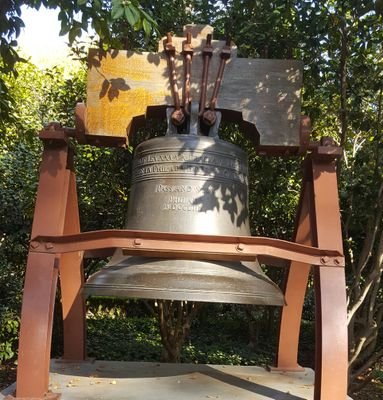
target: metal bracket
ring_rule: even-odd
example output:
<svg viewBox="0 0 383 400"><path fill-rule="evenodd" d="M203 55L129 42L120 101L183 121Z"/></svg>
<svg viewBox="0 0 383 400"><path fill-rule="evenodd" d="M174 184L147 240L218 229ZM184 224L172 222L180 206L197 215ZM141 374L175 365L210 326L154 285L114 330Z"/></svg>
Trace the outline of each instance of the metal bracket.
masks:
<svg viewBox="0 0 383 400"><path fill-rule="evenodd" d="M208 136L214 138L219 138L219 137L218 133L222 117L222 116L221 112L215 112L216 116L216 119L213 125L213 126L210 127Z"/></svg>
<svg viewBox="0 0 383 400"><path fill-rule="evenodd" d="M188 134L195 136L197 136L200 134L199 115L198 116L199 110L199 104L196 102L191 102L190 112L190 116L188 120Z"/></svg>
<svg viewBox="0 0 383 400"><path fill-rule="evenodd" d="M172 116L175 109L173 107L169 107L167 108L166 109L166 113L167 127L166 136L172 136L177 135L177 127L173 124L172 120Z"/></svg>

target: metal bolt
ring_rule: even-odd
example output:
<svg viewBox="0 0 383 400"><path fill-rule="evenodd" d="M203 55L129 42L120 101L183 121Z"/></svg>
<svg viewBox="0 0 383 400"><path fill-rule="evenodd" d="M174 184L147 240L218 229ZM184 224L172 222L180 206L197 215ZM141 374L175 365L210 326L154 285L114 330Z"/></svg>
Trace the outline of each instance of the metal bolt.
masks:
<svg viewBox="0 0 383 400"><path fill-rule="evenodd" d="M204 123L208 126L213 126L216 121L216 114L215 112L211 110L208 110L204 112L202 118Z"/></svg>
<svg viewBox="0 0 383 400"><path fill-rule="evenodd" d="M336 144L335 140L331 137L327 136L325 136L320 139L320 144L323 146L335 146Z"/></svg>
<svg viewBox="0 0 383 400"><path fill-rule="evenodd" d="M46 249L52 249L54 247L52 243L49 242L45 244Z"/></svg>
<svg viewBox="0 0 383 400"><path fill-rule="evenodd" d="M168 32L167 35L167 37L165 41L164 46L165 51L169 53L170 54L175 55L175 47L172 42L172 36L171 32Z"/></svg>
<svg viewBox="0 0 383 400"><path fill-rule="evenodd" d="M245 248L244 244L240 243L236 246L237 251L243 251Z"/></svg>
<svg viewBox="0 0 383 400"><path fill-rule="evenodd" d="M141 246L142 244L142 240L140 239L134 239L134 246Z"/></svg>
<svg viewBox="0 0 383 400"><path fill-rule="evenodd" d="M327 256L323 256L325 257L321 257L320 260L321 264L327 264L329 261L329 257Z"/></svg>
<svg viewBox="0 0 383 400"><path fill-rule="evenodd" d="M336 259L335 257L334 262L336 265L340 265L341 263L341 262L337 257Z"/></svg>
<svg viewBox="0 0 383 400"><path fill-rule="evenodd" d="M39 247L39 243L35 241L33 241L30 243L30 247L34 249L38 247Z"/></svg>
<svg viewBox="0 0 383 400"><path fill-rule="evenodd" d="M61 124L58 122L51 122L47 124L44 129L46 130L50 130L52 131L61 130L62 128Z"/></svg>
<svg viewBox="0 0 383 400"><path fill-rule="evenodd" d="M182 125L185 120L185 116L182 110L180 109L174 111L171 116L172 123L177 126L178 126Z"/></svg>

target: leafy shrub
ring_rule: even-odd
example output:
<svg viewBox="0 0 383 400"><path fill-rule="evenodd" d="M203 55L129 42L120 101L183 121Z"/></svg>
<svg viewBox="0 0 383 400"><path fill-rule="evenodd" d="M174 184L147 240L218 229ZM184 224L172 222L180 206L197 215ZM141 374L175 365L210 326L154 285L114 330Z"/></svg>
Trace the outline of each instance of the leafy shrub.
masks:
<svg viewBox="0 0 383 400"><path fill-rule="evenodd" d="M15 354L15 349L17 345L17 341L19 325L20 321L18 316L13 310L2 308L0 310L0 363L13 358Z"/></svg>
<svg viewBox="0 0 383 400"><path fill-rule="evenodd" d="M52 120L59 120L68 125L73 125L73 113L76 100L84 97L84 72L78 71L71 78L64 77L63 72L59 67L48 71L42 71L33 65L27 63L19 65L19 77L0 76L6 80L8 97L13 100L9 103L7 118L2 120L0 126L0 289L0 361L8 360L16 356L17 348L20 306L26 259L34 209L34 205L38 176L38 167L41 156L42 146L37 134L44 124Z"/></svg>

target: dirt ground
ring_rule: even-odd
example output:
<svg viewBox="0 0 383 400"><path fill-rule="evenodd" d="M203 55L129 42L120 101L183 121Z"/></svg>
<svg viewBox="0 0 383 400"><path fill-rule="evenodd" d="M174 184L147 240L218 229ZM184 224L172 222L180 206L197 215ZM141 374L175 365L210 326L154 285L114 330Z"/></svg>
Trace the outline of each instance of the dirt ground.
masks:
<svg viewBox="0 0 383 400"><path fill-rule="evenodd" d="M0 364L0 390L2 390L14 382L16 378L16 367L13 363L11 364Z"/></svg>
<svg viewBox="0 0 383 400"><path fill-rule="evenodd" d="M352 395L353 400L382 400L383 398L383 384L378 382L371 382L364 388L359 392L356 394Z"/></svg>

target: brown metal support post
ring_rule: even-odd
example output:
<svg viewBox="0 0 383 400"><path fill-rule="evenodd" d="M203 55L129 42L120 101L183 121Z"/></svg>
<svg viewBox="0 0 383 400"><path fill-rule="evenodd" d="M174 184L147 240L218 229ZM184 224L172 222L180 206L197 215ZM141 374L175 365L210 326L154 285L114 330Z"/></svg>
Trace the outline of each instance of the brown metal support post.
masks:
<svg viewBox="0 0 383 400"><path fill-rule="evenodd" d="M28 258L24 289L21 319L16 394L17 398L32 398L39 399L44 397L48 390L49 371L53 314L58 272L58 260L54 254L42 254L37 252L39 246L32 242ZM68 154L68 143L61 138L60 140L46 140L40 169L40 175L32 231L32 237L47 233L56 235L63 233L66 206L70 181L70 174L67 168ZM55 127L48 132L55 137Z"/></svg>
<svg viewBox="0 0 383 400"><path fill-rule="evenodd" d="M302 369L298 363L298 349L301 320L303 306L311 265L293 261L290 265L288 272L285 289L285 294L286 304L282 309L276 367L270 370L287 371L301 371ZM306 172L303 180L301 196L297 216L297 222L294 241L297 243L312 246L310 215L312 184L311 180Z"/></svg>
<svg viewBox="0 0 383 400"><path fill-rule="evenodd" d="M57 277L57 263L54 255L40 254L31 252L28 257L27 268L24 287L23 303L22 307L18 362L16 396L18 398L34 398L38 399L42 398L48 389L48 379L50 358L52 323Z"/></svg>
<svg viewBox="0 0 383 400"><path fill-rule="evenodd" d="M316 351L314 400L345 400L347 395L348 346L347 339L347 317L345 271L343 267L326 266L326 260L324 257L323 266L315 267L314 274L316 305ZM319 248L325 248L343 251L340 216L335 159L321 160L312 159L314 205L315 209L313 221L313 232L314 240Z"/></svg>
<svg viewBox="0 0 383 400"><path fill-rule="evenodd" d="M64 338L63 336L64 348L63 358L69 360L84 360L85 356L85 304L80 292L84 282L83 265L83 252L73 252L60 255L60 266L59 271L63 318ZM75 174L70 171L69 191L65 215L64 234L73 234L80 233L80 226Z"/></svg>

